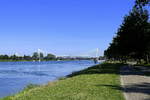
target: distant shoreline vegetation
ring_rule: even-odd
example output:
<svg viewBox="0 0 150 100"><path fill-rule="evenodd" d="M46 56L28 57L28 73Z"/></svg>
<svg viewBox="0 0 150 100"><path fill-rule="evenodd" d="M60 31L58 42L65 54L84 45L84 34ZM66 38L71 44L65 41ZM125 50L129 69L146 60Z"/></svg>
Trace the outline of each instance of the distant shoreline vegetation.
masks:
<svg viewBox="0 0 150 100"><path fill-rule="evenodd" d="M45 57L43 53L34 52L31 56L29 55L25 55L21 56L14 54L15 55L10 55L10 56L6 54L4 55L0 55L0 61L32 61L45 60L45 61L48 60L55 60L56 58L57 57L53 54L47 54Z"/></svg>
<svg viewBox="0 0 150 100"><path fill-rule="evenodd" d="M19 56L15 54L14 55L10 55L10 56L6 54L4 55L0 55L0 62L6 62L11 61L9 62L14 61L40 61L38 60L43 61L51 61L66 60L91 60L95 58L93 57L78 57L64 56L57 57L56 55L52 54L50 54L50 53L45 56L44 55L44 54L40 52L41 53L35 52L34 51L33 55L30 56L30 55ZM102 60L105 58L103 57L99 57L100 60Z"/></svg>

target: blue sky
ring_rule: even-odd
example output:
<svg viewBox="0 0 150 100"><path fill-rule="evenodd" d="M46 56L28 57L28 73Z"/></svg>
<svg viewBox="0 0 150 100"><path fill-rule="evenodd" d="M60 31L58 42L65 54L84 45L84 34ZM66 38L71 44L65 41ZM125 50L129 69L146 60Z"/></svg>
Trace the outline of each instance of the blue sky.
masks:
<svg viewBox="0 0 150 100"><path fill-rule="evenodd" d="M99 48L100 50L100 55L103 55L103 51L107 48L119 26L122 22L124 15L128 13L131 9L134 3L134 0L0 0L0 54L12 54L17 52L20 54L30 54L35 51L39 48L46 52L53 53L57 55L79 55L94 49Z"/></svg>

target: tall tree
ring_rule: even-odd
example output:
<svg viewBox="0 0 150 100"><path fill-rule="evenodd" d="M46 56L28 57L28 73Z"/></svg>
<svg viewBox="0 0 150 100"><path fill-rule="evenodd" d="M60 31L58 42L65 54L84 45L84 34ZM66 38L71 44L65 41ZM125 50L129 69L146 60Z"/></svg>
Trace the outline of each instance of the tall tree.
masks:
<svg viewBox="0 0 150 100"><path fill-rule="evenodd" d="M144 59L147 57L144 55L148 55L149 49L148 47L150 39L149 35L150 35L149 31L150 27L149 27L150 25L148 21L149 17L149 14L145 7L150 2L147 0L144 1L140 0L136 0L135 6L133 7L132 11L130 11L129 15L125 16L122 24L118 30L116 37L115 37L110 45L110 47L105 51L105 55L110 58L117 59L115 58L125 60L131 58L138 59L140 62L140 59Z"/></svg>

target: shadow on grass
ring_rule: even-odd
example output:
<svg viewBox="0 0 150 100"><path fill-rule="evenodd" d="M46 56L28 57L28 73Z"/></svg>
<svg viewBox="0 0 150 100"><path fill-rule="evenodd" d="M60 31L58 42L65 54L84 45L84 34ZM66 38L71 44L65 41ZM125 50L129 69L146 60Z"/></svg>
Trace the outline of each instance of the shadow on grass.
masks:
<svg viewBox="0 0 150 100"><path fill-rule="evenodd" d="M150 95L150 83L143 83L139 84L127 85L123 87L115 85L111 85L99 84L95 86L102 87L108 87L116 90L120 90L126 93L141 93L145 94ZM146 99L144 100L150 100L150 98Z"/></svg>
<svg viewBox="0 0 150 100"><path fill-rule="evenodd" d="M120 67L124 65L125 64L118 63L114 64L110 63L104 63L102 64L96 65L92 67L90 67L84 70L76 72L74 72L66 77L71 77L79 75L92 74L119 74L119 71Z"/></svg>
<svg viewBox="0 0 150 100"><path fill-rule="evenodd" d="M142 66L146 67L150 69L150 64L136 64L133 66Z"/></svg>
<svg viewBox="0 0 150 100"><path fill-rule="evenodd" d="M150 72L145 72L144 75L146 76L150 76Z"/></svg>
<svg viewBox="0 0 150 100"><path fill-rule="evenodd" d="M135 67L137 71L141 72L146 76L150 76L150 66L146 67L147 66L133 66Z"/></svg>
<svg viewBox="0 0 150 100"><path fill-rule="evenodd" d="M144 68L141 66L141 68L136 66L128 66L128 67L122 67L122 72L121 72L121 75L140 75L140 76L150 76L150 70L149 69L144 69L144 70L142 70ZM142 69L141 69L142 68Z"/></svg>

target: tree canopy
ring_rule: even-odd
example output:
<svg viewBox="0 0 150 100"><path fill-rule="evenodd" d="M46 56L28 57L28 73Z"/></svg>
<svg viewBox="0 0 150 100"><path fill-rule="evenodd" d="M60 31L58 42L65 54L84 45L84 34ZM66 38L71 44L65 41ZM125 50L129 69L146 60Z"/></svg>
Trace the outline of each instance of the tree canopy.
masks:
<svg viewBox="0 0 150 100"><path fill-rule="evenodd" d="M114 37L112 42L108 48L104 53L105 55L108 59L125 61L128 59L134 59L139 61L142 59L146 61L144 62L149 62L150 56L150 26L149 17L149 13L147 9L148 5L150 2L149 0L136 0L135 4L131 11L130 11L128 15L125 16L123 21L122 24L118 30L115 37Z"/></svg>

